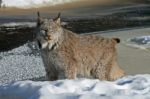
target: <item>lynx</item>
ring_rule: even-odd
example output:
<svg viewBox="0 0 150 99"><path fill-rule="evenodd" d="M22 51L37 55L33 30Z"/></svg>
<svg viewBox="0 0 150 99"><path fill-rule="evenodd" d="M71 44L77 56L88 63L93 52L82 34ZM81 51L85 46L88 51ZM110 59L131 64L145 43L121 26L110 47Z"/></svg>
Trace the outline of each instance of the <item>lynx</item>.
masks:
<svg viewBox="0 0 150 99"><path fill-rule="evenodd" d="M115 80L123 76L124 76L124 71L118 66L117 62L117 58L116 45L120 42L120 38L105 38L100 36L92 35L80 35L73 32L62 27L61 23L60 14L54 19L49 19L40 17L40 15L38 12L37 31L36 35L37 43L40 49L41 53L41 54L45 68L48 81L49 80L56 80L60 78L60 77L64 77L68 79L74 79L79 75L83 76L84 77L90 77L102 80Z"/></svg>

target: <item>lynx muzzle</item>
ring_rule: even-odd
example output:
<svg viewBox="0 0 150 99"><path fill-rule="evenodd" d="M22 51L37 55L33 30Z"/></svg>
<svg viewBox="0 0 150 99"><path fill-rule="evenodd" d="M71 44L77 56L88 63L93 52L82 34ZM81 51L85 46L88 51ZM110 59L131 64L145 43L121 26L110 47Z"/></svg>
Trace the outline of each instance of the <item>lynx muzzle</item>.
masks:
<svg viewBox="0 0 150 99"><path fill-rule="evenodd" d="M43 40L38 40L37 42L39 49L43 49L47 47L48 44L47 41Z"/></svg>

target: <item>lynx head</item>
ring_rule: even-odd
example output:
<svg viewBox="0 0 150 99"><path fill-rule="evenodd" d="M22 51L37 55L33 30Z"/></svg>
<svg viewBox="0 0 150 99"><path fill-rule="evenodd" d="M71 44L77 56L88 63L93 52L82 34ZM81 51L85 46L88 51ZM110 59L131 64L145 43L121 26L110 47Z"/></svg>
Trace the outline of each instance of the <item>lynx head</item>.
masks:
<svg viewBox="0 0 150 99"><path fill-rule="evenodd" d="M36 36L39 48L42 49L49 48L49 50L53 49L57 44L61 38L63 30L61 26L60 16L60 12L58 15L59 16L54 19L48 19L40 17L39 11L38 13L37 26L37 32Z"/></svg>

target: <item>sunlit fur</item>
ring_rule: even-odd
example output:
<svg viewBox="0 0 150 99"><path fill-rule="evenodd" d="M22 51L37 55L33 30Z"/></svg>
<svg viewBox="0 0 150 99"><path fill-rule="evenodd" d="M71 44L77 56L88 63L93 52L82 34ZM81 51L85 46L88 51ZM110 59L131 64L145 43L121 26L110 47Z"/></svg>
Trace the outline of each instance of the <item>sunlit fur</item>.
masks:
<svg viewBox="0 0 150 99"><path fill-rule="evenodd" d="M41 53L47 75L48 80L56 80L62 77L70 79L73 79L77 77L77 75L81 75L83 77L89 77L97 78L101 80L114 80L123 76L124 75L124 71L118 66L117 61L117 55L116 48L115 48L117 44L120 40L117 38L111 38L113 39L105 38L100 36L92 35L79 35L61 27L60 18L54 19L56 20L50 19L45 19L41 18L38 20L38 24L39 23L37 27L38 32L37 33L37 40L41 46Z"/></svg>

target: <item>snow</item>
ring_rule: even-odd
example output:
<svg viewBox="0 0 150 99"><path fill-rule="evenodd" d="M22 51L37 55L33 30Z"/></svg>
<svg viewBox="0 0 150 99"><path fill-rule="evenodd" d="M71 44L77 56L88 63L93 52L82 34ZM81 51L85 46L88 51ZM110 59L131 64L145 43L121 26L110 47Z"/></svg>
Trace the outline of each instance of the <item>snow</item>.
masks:
<svg viewBox="0 0 150 99"><path fill-rule="evenodd" d="M9 23L4 23L0 24L0 27L4 27L8 29L11 27L11 28L22 27L35 27L37 23L35 22L7 22ZM67 25L69 23L65 22L61 22L62 27L63 25Z"/></svg>
<svg viewBox="0 0 150 99"><path fill-rule="evenodd" d="M145 50L149 50L150 48L150 35L146 35L148 36L143 36L131 38L128 39L126 45L134 48L137 48Z"/></svg>
<svg viewBox="0 0 150 99"><path fill-rule="evenodd" d="M3 5L5 5L7 7L12 7L23 8L27 9L25 8L35 8L45 6L53 6L59 4L67 3L75 1L79 1L77 0L3 0Z"/></svg>
<svg viewBox="0 0 150 99"><path fill-rule="evenodd" d="M132 39L129 40L132 42L134 42L140 45L141 44L150 44L150 36L143 36L139 37L136 37Z"/></svg>
<svg viewBox="0 0 150 99"><path fill-rule="evenodd" d="M36 49L36 44L35 46L34 42L30 42L26 44L24 44L24 45L14 49L7 52L1 52L0 55L0 85L8 83L15 81L27 79L38 79L45 76L45 71L42 60L37 50Z"/></svg>
<svg viewBox="0 0 150 99"><path fill-rule="evenodd" d="M15 29L15 26L19 26L30 27L35 27L36 25L36 23L34 22L8 22L10 23L6 23L0 24L0 26L9 27L14 27Z"/></svg>
<svg viewBox="0 0 150 99"><path fill-rule="evenodd" d="M112 82L106 81L102 81L95 79L83 79L83 78L71 80L65 79L66 80L48 81L39 82L31 81L19 81L8 85L2 86L0 86L0 98L5 99L50 99L48 98L55 99L149 99L150 97L150 75L146 74L145 75L127 76L116 81Z"/></svg>

